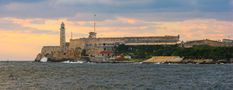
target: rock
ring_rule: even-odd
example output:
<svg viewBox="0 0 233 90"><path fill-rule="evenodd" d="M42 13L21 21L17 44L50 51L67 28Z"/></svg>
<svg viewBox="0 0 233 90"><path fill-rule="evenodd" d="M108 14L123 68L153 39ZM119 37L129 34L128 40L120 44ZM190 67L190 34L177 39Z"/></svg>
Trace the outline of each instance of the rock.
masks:
<svg viewBox="0 0 233 90"><path fill-rule="evenodd" d="M178 56L155 56L151 58L142 62L147 63L164 63L168 62L173 63L178 63L182 61L184 59Z"/></svg>
<svg viewBox="0 0 233 90"><path fill-rule="evenodd" d="M39 53L36 58L35 60L36 62L40 62L41 58L42 60L42 55Z"/></svg>

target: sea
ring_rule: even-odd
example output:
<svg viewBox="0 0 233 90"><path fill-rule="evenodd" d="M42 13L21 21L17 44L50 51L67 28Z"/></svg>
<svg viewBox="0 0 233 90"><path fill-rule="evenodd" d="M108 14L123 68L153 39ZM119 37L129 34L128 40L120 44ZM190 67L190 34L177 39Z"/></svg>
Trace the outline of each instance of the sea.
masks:
<svg viewBox="0 0 233 90"><path fill-rule="evenodd" d="M82 63L84 64L76 63L50 63L28 62L0 62L0 90L233 90L233 64L212 64L206 65L200 64L145 64L123 63Z"/></svg>

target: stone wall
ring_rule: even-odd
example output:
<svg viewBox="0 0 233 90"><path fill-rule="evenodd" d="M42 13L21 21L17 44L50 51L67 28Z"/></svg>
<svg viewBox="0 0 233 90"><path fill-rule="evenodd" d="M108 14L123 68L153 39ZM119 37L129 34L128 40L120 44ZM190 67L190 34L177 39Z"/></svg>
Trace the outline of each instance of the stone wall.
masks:
<svg viewBox="0 0 233 90"><path fill-rule="evenodd" d="M44 46L41 51L42 56L43 55L50 54L57 52L61 50L60 46Z"/></svg>

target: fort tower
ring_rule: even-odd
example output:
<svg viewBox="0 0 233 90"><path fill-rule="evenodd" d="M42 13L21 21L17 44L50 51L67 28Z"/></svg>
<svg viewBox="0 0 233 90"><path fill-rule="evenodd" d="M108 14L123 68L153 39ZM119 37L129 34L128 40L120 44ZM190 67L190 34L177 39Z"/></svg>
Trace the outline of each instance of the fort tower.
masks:
<svg viewBox="0 0 233 90"><path fill-rule="evenodd" d="M62 22L60 29L60 43L61 51L63 51L63 53L66 49L66 44L65 31L65 24Z"/></svg>

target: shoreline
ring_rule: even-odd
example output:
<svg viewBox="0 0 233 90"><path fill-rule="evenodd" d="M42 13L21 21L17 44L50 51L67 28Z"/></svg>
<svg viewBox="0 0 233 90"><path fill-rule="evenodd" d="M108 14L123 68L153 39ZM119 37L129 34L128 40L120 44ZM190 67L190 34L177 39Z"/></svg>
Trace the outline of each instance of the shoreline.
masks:
<svg viewBox="0 0 233 90"><path fill-rule="evenodd" d="M148 64L233 64L233 59L219 59L219 60L204 58L191 58L176 56L154 56L148 59L143 58L139 59L140 58L134 59L136 58L131 59L119 60L114 59L104 60L106 59L101 60L93 58L83 59L78 60L66 59L57 60L45 57L42 58L44 59L39 60L35 60L35 62L55 62L72 63L131 63Z"/></svg>
<svg viewBox="0 0 233 90"><path fill-rule="evenodd" d="M137 62L123 61L116 61L106 62L108 61L104 62L83 62L79 63L81 62L79 62L71 61L67 63L73 63L76 64L74 63L81 64L87 63L102 64L159 64L163 65L174 64L181 64L179 65L186 64L193 64L191 65L198 64L209 65L213 64L211 65L220 64L233 64L232 62L214 62L202 63L188 62L176 62L178 63L170 62L166 62L162 63L158 62ZM30 62L35 63L33 62L40 63L65 63L67 62L61 61L54 61L56 62L52 61L45 62L33 61L0 61L1 62L8 62L6 63L15 62Z"/></svg>
<svg viewBox="0 0 233 90"><path fill-rule="evenodd" d="M87 61L80 61L82 62L78 61L72 61L66 60L68 61L67 63L81 63L79 64L85 63L89 63L102 64L106 63L107 65L107 63L112 64L233 64L232 62L203 62L199 63L195 62L138 62L124 61L111 61L97 62L90 61L86 62ZM46 62L39 62L41 63L65 63L67 62L65 61L50 61ZM39 61L31 61L33 62L37 62ZM7 62L12 62L10 61L4 61Z"/></svg>

